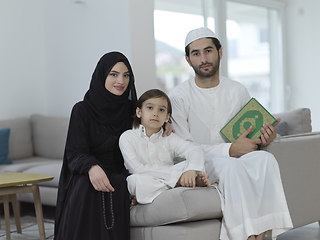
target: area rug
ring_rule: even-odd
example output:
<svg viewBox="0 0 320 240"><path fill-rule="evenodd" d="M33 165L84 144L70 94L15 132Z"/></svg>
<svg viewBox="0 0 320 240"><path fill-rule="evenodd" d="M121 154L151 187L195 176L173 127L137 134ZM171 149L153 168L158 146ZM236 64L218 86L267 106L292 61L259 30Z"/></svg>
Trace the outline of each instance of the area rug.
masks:
<svg viewBox="0 0 320 240"><path fill-rule="evenodd" d="M36 219L36 217L32 216L22 216L21 219L21 223L22 233L17 233L16 228L15 222L13 217L10 218L10 220L11 240L32 240L39 239L39 234L38 227ZM44 224L46 235L46 239L53 239L54 227L54 221L49 219L44 219ZM6 234L4 217L2 214L1 219L0 240L5 240L6 238Z"/></svg>

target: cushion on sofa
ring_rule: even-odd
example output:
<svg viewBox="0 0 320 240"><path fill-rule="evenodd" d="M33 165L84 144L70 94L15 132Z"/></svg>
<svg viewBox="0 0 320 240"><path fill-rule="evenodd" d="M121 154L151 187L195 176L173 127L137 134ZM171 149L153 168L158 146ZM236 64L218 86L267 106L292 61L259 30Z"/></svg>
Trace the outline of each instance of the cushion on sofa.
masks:
<svg viewBox="0 0 320 240"><path fill-rule="evenodd" d="M306 108L300 108L295 110L291 111L274 114L274 117L279 118L281 118L281 122L286 122L288 125L288 134L290 135L294 134L298 134L310 132L312 131L311 120L311 113L310 109Z"/></svg>
<svg viewBox="0 0 320 240"><path fill-rule="evenodd" d="M166 191L162 193L150 204L139 204L131 208L130 215L130 220L131 226L151 226L164 225L177 222L190 221L203 220L215 218L222 218L221 206L219 193L217 191L214 187L208 188L200 187L192 188L178 187Z"/></svg>
<svg viewBox="0 0 320 240"><path fill-rule="evenodd" d="M50 181L42 182L38 183L38 185L52 187L58 188L59 181L62 164L62 160L60 161L56 161L52 162L52 161L49 163L31 167L24 171L22 172L28 173L43 174L53 176L55 178Z"/></svg>
<svg viewBox="0 0 320 240"><path fill-rule="evenodd" d="M55 207L56 205L57 196L58 188L54 187L52 187L40 186L39 188L41 199L41 201L42 205L53 206ZM34 203L33 193L20 193L18 194L17 195L17 199L20 201L25 202Z"/></svg>
<svg viewBox="0 0 320 240"><path fill-rule="evenodd" d="M206 239L215 240L219 240L220 233L221 223L218 219L211 219L209 220L197 221L185 223L170 224L165 226L145 227L131 227L131 239L148 240L152 239L153 240L199 240Z"/></svg>
<svg viewBox="0 0 320 240"><path fill-rule="evenodd" d="M4 128L6 129L0 129L0 164L10 164L12 163L10 159L8 158L9 150L9 141L10 129L8 128Z"/></svg>
<svg viewBox="0 0 320 240"><path fill-rule="evenodd" d="M9 172L22 172L26 171L30 168L36 167L36 166L53 164L59 162L60 162L61 164L62 160L56 160L40 157L33 157L29 158L25 158L11 161L13 162L13 164L5 165L0 165L0 173Z"/></svg>
<svg viewBox="0 0 320 240"><path fill-rule="evenodd" d="M1 120L0 123L0 129L6 128L10 128L9 147L9 157L12 161L15 159L27 158L33 156L33 148L31 132L31 127L30 122L28 118L14 118L16 119Z"/></svg>
<svg viewBox="0 0 320 240"><path fill-rule="evenodd" d="M288 126L287 122L281 121L275 128L277 133L282 136L284 136L288 135Z"/></svg>
<svg viewBox="0 0 320 240"><path fill-rule="evenodd" d="M57 159L63 159L64 150L68 128L69 118L57 117L51 117L35 114L30 116L33 136L34 150L35 156L40 156Z"/></svg>

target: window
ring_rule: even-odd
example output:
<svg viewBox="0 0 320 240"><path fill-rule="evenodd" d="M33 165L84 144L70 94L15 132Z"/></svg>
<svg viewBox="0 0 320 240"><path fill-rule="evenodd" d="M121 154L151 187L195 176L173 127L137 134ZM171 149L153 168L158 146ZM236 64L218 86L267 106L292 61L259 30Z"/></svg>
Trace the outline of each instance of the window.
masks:
<svg viewBox="0 0 320 240"><path fill-rule="evenodd" d="M228 77L242 83L248 90L251 95L259 100L266 108L271 109L272 90L271 86L273 82L271 71L276 72L276 69L272 69L271 62L271 56L272 38L273 36L269 34L273 29L277 29L277 25L270 19L273 15L272 14L275 10L265 7L252 5L244 3L234 2L228 1L226 6L227 12L226 30L227 34L228 54ZM276 10L275 15L279 14ZM281 45L279 41L277 45Z"/></svg>
<svg viewBox="0 0 320 240"><path fill-rule="evenodd" d="M184 41L187 33L191 30L205 25L217 33L223 47L223 56L220 73L231 79L241 82L248 90L252 96L256 98L271 112L280 112L284 109L282 50L281 16L282 4L271 0L265 5L267 1L259 0L178 0L174 1L168 0L155 0L154 23L156 54L156 62L158 87L168 93L178 84L194 76L194 72L185 60L184 47Z"/></svg>
<svg viewBox="0 0 320 240"><path fill-rule="evenodd" d="M200 27L205 25L214 30L214 20L212 14L212 1L194 0L177 0L173 1L169 0L155 0L154 22L156 57L157 81L158 86L157 87L168 93L178 84L194 76L193 70L188 64L185 59L184 43L187 33L192 29ZM206 2L208 7L203 7ZM202 10L207 9L205 12Z"/></svg>

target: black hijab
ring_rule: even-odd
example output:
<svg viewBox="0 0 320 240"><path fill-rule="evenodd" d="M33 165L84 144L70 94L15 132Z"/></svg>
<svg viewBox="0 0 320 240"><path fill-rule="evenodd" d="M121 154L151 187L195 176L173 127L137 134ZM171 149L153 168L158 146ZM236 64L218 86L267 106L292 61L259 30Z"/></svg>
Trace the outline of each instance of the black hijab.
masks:
<svg viewBox="0 0 320 240"><path fill-rule="evenodd" d="M132 117L135 111L135 107L137 99L133 72L130 64L127 58L121 52L111 52L102 56L97 65L93 73L89 89L84 96L84 102L88 105L94 119L99 123L103 125L111 127L111 130L117 135L121 134L125 129L131 128L132 122ZM117 62L123 62L126 66L130 74L130 78L128 86L124 93L119 96L108 91L105 87L105 82L108 75Z"/></svg>

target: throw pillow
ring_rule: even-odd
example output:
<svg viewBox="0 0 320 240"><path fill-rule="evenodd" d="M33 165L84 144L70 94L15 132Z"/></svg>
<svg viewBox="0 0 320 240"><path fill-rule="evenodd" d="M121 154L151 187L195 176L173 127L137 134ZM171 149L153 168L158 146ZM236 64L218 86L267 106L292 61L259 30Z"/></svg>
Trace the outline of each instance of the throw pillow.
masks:
<svg viewBox="0 0 320 240"><path fill-rule="evenodd" d="M9 150L9 139L10 129L8 128L4 129L0 129L0 164L10 164L13 162L8 158Z"/></svg>
<svg viewBox="0 0 320 240"><path fill-rule="evenodd" d="M275 128L277 133L282 136L284 136L288 135L288 126L287 122L280 122Z"/></svg>

